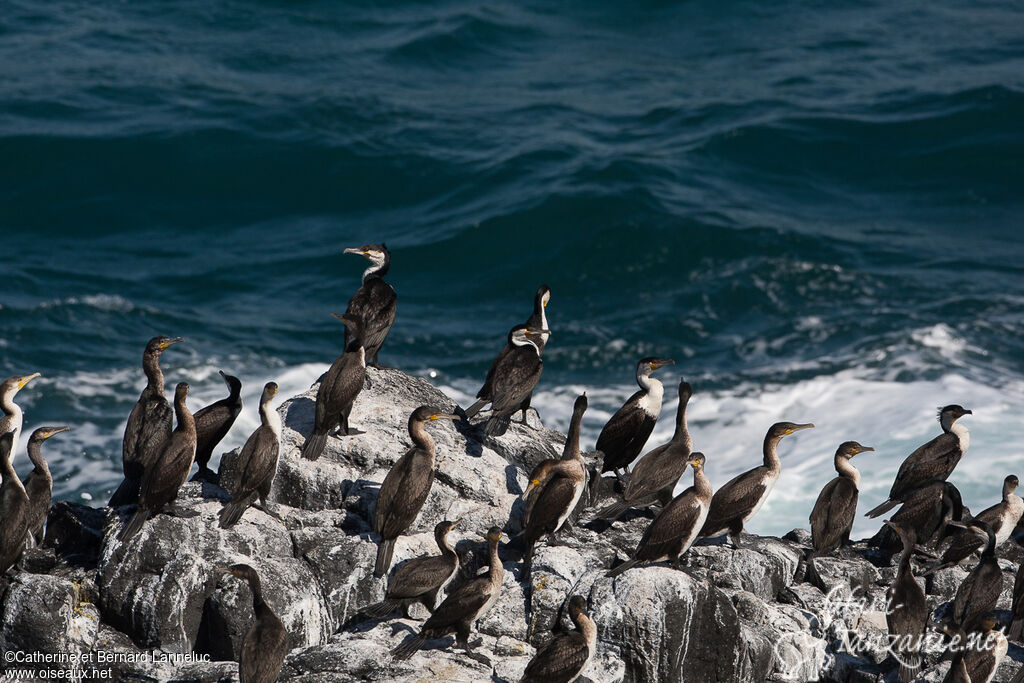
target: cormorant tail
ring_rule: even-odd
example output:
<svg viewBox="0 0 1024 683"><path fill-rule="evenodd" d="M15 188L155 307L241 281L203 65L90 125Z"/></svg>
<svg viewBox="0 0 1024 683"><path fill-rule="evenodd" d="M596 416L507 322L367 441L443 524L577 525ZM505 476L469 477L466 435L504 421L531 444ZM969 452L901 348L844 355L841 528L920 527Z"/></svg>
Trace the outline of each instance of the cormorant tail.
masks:
<svg viewBox="0 0 1024 683"><path fill-rule="evenodd" d="M899 663L899 679L901 683L909 683L917 678L919 672L921 667L920 655L916 653L906 653L901 655L898 659Z"/></svg>
<svg viewBox="0 0 1024 683"><path fill-rule="evenodd" d="M134 514L127 524L122 528L117 537L118 541L122 543L126 542L136 535L143 527L148 518L149 512L145 509L140 507Z"/></svg>
<svg viewBox="0 0 1024 683"><path fill-rule="evenodd" d="M615 577L623 573L629 569L637 565L638 560L634 559L631 559L609 570L605 575L607 577Z"/></svg>
<svg viewBox="0 0 1024 683"><path fill-rule="evenodd" d="M395 543L395 539L382 539L378 548L374 573L375 577L382 577L386 575L391 565L393 552Z"/></svg>
<svg viewBox="0 0 1024 683"><path fill-rule="evenodd" d="M127 505L136 504L138 501L139 490L141 482L136 479L125 477L108 502L108 506L113 508Z"/></svg>
<svg viewBox="0 0 1024 683"><path fill-rule="evenodd" d="M623 501L618 501L600 510L596 516L601 519L614 520L620 516L628 509L629 505Z"/></svg>
<svg viewBox="0 0 1024 683"><path fill-rule="evenodd" d="M505 435L511 421L511 416L506 415L504 416L498 415L500 416L492 416L487 422L484 431L486 436L495 437Z"/></svg>
<svg viewBox="0 0 1024 683"><path fill-rule="evenodd" d="M410 657L421 648L426 643L427 637L421 633L413 637L409 638L392 650L392 654L395 659L404 660Z"/></svg>
<svg viewBox="0 0 1024 683"><path fill-rule="evenodd" d="M1019 641L1024 630L1024 619L1013 619L1007 633L1007 638L1015 641Z"/></svg>
<svg viewBox="0 0 1024 683"><path fill-rule="evenodd" d="M898 505L899 505L899 501L894 501L889 499L878 506L866 513L866 516L870 518L876 518L884 514Z"/></svg>
<svg viewBox="0 0 1024 683"><path fill-rule="evenodd" d="M313 432L306 440L303 446L302 453L302 457L309 460L315 460L319 458L326 444L327 437L327 433L319 433Z"/></svg>
<svg viewBox="0 0 1024 683"><path fill-rule="evenodd" d="M387 616L393 612L399 604L395 601L386 599L380 602L363 607L358 611L369 617L374 618L382 618Z"/></svg>
<svg viewBox="0 0 1024 683"><path fill-rule="evenodd" d="M489 399L482 399L484 398L478 400L465 411L465 417L467 420L473 418L489 401Z"/></svg>
<svg viewBox="0 0 1024 683"><path fill-rule="evenodd" d="M257 494L253 492L237 501L233 499L224 505L219 514L220 519L219 524L219 528L228 529L235 525L241 518L245 512L255 499Z"/></svg>

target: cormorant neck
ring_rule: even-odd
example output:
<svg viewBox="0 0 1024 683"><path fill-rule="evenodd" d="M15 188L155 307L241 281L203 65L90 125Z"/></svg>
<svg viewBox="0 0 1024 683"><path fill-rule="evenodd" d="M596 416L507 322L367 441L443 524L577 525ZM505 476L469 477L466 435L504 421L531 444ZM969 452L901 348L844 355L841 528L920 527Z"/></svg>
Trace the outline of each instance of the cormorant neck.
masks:
<svg viewBox="0 0 1024 683"><path fill-rule="evenodd" d="M195 431L195 425L193 416L186 406L186 396L176 397L174 406L178 430L189 431L187 430Z"/></svg>
<svg viewBox="0 0 1024 683"><path fill-rule="evenodd" d="M940 426L944 432L950 432L953 428L956 423L957 418L948 413L943 413L940 417Z"/></svg>
<svg viewBox="0 0 1024 683"><path fill-rule="evenodd" d="M28 455L30 460L34 466L34 470L39 474L43 476L48 480L52 479L48 465L41 453L41 440L30 439L27 448Z"/></svg>
<svg viewBox="0 0 1024 683"><path fill-rule="evenodd" d="M709 480L704 471L703 467L698 467L694 469L694 487L697 494L700 498L710 500L713 495L713 490Z"/></svg>
<svg viewBox="0 0 1024 683"><path fill-rule="evenodd" d="M13 401L15 392L8 392L0 395L0 407L6 415L11 416L19 415L22 413L21 408Z"/></svg>
<svg viewBox="0 0 1024 683"><path fill-rule="evenodd" d="M573 620L578 630L584 637L588 647L588 659L593 656L596 644L597 634L596 624L588 615L581 611L577 614Z"/></svg>
<svg viewBox="0 0 1024 683"><path fill-rule="evenodd" d="M524 347L528 346L532 347L539 357L541 355L541 351L539 346L531 339L521 340L513 336L511 342L513 346L518 347Z"/></svg>
<svg viewBox="0 0 1024 683"><path fill-rule="evenodd" d="M1013 493L1014 489L1012 489L1008 483L1004 482L1002 490L1002 494L1001 497L1004 502L1008 500L1010 495Z"/></svg>
<svg viewBox="0 0 1024 683"><path fill-rule="evenodd" d="M580 438L581 424L583 416L583 411L574 412L570 425L562 456L563 460L571 459L582 460L580 449Z"/></svg>
<svg viewBox="0 0 1024 683"><path fill-rule="evenodd" d="M994 557L995 553L996 539L994 533L989 529L987 533L987 539L983 550L981 554L981 558Z"/></svg>
<svg viewBox="0 0 1024 683"><path fill-rule="evenodd" d="M499 557L499 539L489 540L489 561L490 563L488 576L492 582L500 584L503 577L504 569Z"/></svg>
<svg viewBox="0 0 1024 683"><path fill-rule="evenodd" d="M834 466L839 475L847 478L851 480L855 487L859 489L860 477L860 473L848 457L843 457L836 455L834 461Z"/></svg>
<svg viewBox="0 0 1024 683"><path fill-rule="evenodd" d="M164 377L159 364L160 354L144 354L143 361L143 369L148 381L147 390L160 395L164 395Z"/></svg>
<svg viewBox="0 0 1024 683"><path fill-rule="evenodd" d="M454 550L447 540L447 532L435 532L435 540L437 545L443 556L450 557L456 554Z"/></svg>
<svg viewBox="0 0 1024 683"><path fill-rule="evenodd" d="M911 558L914 551L914 543L909 539L903 539L903 550L900 557L897 574L901 576L908 574L912 575Z"/></svg>
<svg viewBox="0 0 1024 683"><path fill-rule="evenodd" d="M268 427L280 438L281 422L279 413L272 407L272 396L268 396L261 401L259 410L261 419L261 424Z"/></svg>
<svg viewBox="0 0 1024 683"><path fill-rule="evenodd" d="M663 386L661 382L650 374L642 371L637 371L636 380L639 386L644 392L648 394L652 393L652 390L661 390L657 393L663 393Z"/></svg>
<svg viewBox="0 0 1024 683"><path fill-rule="evenodd" d="M781 470L781 462L777 453L777 448L782 437L778 436L774 437L767 435L764 442L763 449L763 465L773 471L777 471Z"/></svg>
<svg viewBox="0 0 1024 683"><path fill-rule="evenodd" d="M688 431L686 416L686 412L688 401L681 398L677 410L675 430L671 441L684 440L688 447L692 447L692 440Z"/></svg>
<svg viewBox="0 0 1024 683"><path fill-rule="evenodd" d="M433 439L427 431L425 427L425 422L418 420L410 420L408 428L411 439L416 445L433 455L435 451L435 443Z"/></svg>
<svg viewBox="0 0 1024 683"><path fill-rule="evenodd" d="M261 583L259 577L254 573L248 575L247 580L253 596L253 601L254 611L266 605L262 593Z"/></svg>
<svg viewBox="0 0 1024 683"><path fill-rule="evenodd" d="M5 487L10 483L16 490L20 490L22 495L26 495L24 487L12 465L11 458L0 455L0 470L3 474L2 481ZM13 456L13 449L10 455Z"/></svg>
<svg viewBox="0 0 1024 683"><path fill-rule="evenodd" d="M369 266L364 272L362 279L363 284L366 284L370 279L377 278L383 278L387 273L390 267L390 255L385 255L383 263L378 264L374 263Z"/></svg>

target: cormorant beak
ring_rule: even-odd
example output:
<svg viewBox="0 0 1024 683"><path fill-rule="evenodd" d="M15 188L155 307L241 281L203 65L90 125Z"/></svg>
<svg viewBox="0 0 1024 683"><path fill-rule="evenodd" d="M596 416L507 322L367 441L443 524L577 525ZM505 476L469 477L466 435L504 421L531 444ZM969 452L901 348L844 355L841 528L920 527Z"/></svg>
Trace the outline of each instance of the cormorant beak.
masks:
<svg viewBox="0 0 1024 683"><path fill-rule="evenodd" d="M855 454L859 454L865 452L872 452L876 450L872 447L862 447L858 450L857 450Z"/></svg>
<svg viewBox="0 0 1024 683"><path fill-rule="evenodd" d="M220 370L218 371L221 377L226 381L227 376L225 372L222 370Z"/></svg>
<svg viewBox="0 0 1024 683"><path fill-rule="evenodd" d="M536 479L531 480L528 486L525 491L521 495L521 499L525 500L529 495L540 483L540 481Z"/></svg>
<svg viewBox="0 0 1024 683"><path fill-rule="evenodd" d="M663 367L675 364L675 361L671 359L662 359L652 363L652 370L657 370Z"/></svg>
<svg viewBox="0 0 1024 683"><path fill-rule="evenodd" d="M267 393L272 397L276 395L277 392L278 394L278 389L273 387L267 390Z"/></svg>
<svg viewBox="0 0 1024 683"><path fill-rule="evenodd" d="M72 428L69 426L63 426L54 429L45 434L46 439L50 438L55 435L63 432L68 431Z"/></svg>
<svg viewBox="0 0 1024 683"><path fill-rule="evenodd" d="M347 248L342 252L345 254L353 254L362 256L367 257L369 252L363 250L359 248Z"/></svg>
<svg viewBox="0 0 1024 683"><path fill-rule="evenodd" d="M963 415L973 415L973 411L968 409L967 409L963 411Z"/></svg>
<svg viewBox="0 0 1024 683"><path fill-rule="evenodd" d="M178 338L173 338L163 342L160 344L161 350L165 350L172 345L186 341L183 337L176 337Z"/></svg>
<svg viewBox="0 0 1024 683"><path fill-rule="evenodd" d="M431 421L442 420L458 420L462 418L459 415L455 414L441 414L439 413L431 415L430 419Z"/></svg>
<svg viewBox="0 0 1024 683"><path fill-rule="evenodd" d="M41 376L41 373L37 372L30 375L20 378L18 382L18 388L19 390L29 383L32 380Z"/></svg>
<svg viewBox="0 0 1024 683"><path fill-rule="evenodd" d="M453 529L457 526L462 522L462 518L459 518L452 522L449 529Z"/></svg>
<svg viewBox="0 0 1024 683"><path fill-rule="evenodd" d="M808 423L806 424L800 424L786 430L787 435L791 434L797 431L813 428L816 426L812 423Z"/></svg>

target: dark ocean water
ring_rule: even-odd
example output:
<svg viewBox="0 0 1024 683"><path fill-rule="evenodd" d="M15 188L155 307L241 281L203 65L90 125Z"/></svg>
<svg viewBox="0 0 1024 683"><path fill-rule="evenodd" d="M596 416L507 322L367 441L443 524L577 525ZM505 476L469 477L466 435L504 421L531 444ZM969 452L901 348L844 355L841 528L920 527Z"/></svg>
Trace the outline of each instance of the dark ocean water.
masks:
<svg viewBox="0 0 1024 683"><path fill-rule="evenodd" d="M340 350L341 328L327 313L343 310L365 264L341 249L383 239L391 247L400 314L380 360L428 378L462 401L474 393L508 328L528 316L537 285L550 284L552 338L536 403L547 423L564 428L577 391L591 396L584 444L591 447L604 420L632 390L632 365L644 354L674 357L668 387L684 374L695 386L691 425L714 484L759 462L762 434L777 418L818 424L785 445L781 483L751 528L778 533L805 522L838 442L854 438L879 450L861 458L865 502L883 496L903 455L938 432L934 407L956 401L974 409L971 451L953 477L976 510L996 501L1004 474L1024 474L1024 338L1024 6L1010 3L881 1L844 9L824 2L640 3L585 2L269 3L185 0L157 3L9 0L0 16L0 374L44 373L19 395L28 428L57 422L75 428L50 443L59 496L103 501L120 477L120 431L142 385L140 349L154 333L188 337L164 356L168 382L190 381L195 409L224 393L217 368L242 376L249 403L224 446L239 445L256 422L256 397L264 380L276 379L288 394L307 387ZM659 425L654 441L671 431L670 418Z"/></svg>

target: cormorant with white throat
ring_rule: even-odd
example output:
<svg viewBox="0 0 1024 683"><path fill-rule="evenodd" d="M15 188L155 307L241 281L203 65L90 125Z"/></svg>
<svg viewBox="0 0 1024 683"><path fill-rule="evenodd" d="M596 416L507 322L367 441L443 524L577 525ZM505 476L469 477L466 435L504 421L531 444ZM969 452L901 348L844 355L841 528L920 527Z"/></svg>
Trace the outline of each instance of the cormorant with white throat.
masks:
<svg viewBox="0 0 1024 683"><path fill-rule="evenodd" d="M856 513L859 492L860 474L850 461L857 454L868 451L874 451L873 447L865 447L854 441L846 441L839 446L834 456L834 467L839 475L828 482L821 491L809 516L812 536L812 552L807 556L808 570L812 577L816 574L813 564L815 557L833 552L841 546L848 543Z"/></svg>
<svg viewBox="0 0 1024 683"><path fill-rule="evenodd" d="M519 325L509 330L508 341L511 351L497 361L491 387L491 413L484 428L485 435L494 437L500 436L506 432L512 416L520 410L525 399L530 396L541 376L543 365L539 344L540 338L550 331L525 325Z"/></svg>
<svg viewBox="0 0 1024 683"><path fill-rule="evenodd" d="M343 253L360 255L372 263L363 273L361 286L349 301L346 314L354 316L362 322L362 339L367 364L378 366L378 354L394 322L396 315L397 297L394 289L382 279L388 273L391 262L391 255L385 244L365 244L358 248L346 248ZM348 348L353 331L346 326L345 348Z"/></svg>

